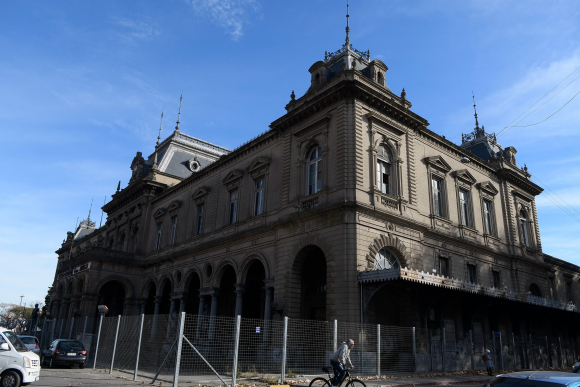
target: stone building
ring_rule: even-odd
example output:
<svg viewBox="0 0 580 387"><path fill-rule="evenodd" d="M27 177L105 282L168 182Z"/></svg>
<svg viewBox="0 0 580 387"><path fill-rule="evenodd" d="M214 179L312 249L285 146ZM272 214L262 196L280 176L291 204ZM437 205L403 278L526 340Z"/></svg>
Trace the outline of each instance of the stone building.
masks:
<svg viewBox="0 0 580 387"><path fill-rule="evenodd" d="M232 151L181 133L178 122L174 132L145 160L139 151L131 163L132 174L127 186L117 191L103 208L107 220L99 229L88 219L57 249L58 260L51 298L50 314L57 319L97 314L97 304L108 304L112 315L187 313L269 319L283 317L372 323L417 327L420 353L459 352L459 344L470 336L476 348L483 350L494 332L501 332L507 346L535 335L579 347L577 304L580 299L579 267L543 253L535 199L543 190L531 181L527 168L518 167L515 147L503 147L476 122L475 130L456 144L428 129L428 121L414 113L404 90L398 96L387 87L387 65L352 47L347 36L344 46L310 66L311 86L301 98L291 95L286 114L273 122L267 131ZM429 359L424 362L447 361L446 369L460 368L469 360L452 354L445 360Z"/></svg>

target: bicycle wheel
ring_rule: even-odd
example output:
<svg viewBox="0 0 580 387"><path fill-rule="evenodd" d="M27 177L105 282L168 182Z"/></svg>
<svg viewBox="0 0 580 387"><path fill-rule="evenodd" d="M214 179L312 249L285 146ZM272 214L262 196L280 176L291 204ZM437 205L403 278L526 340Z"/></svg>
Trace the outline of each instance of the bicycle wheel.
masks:
<svg viewBox="0 0 580 387"><path fill-rule="evenodd" d="M347 385L345 386L348 387L366 387L366 385L363 381L356 379L351 379Z"/></svg>
<svg viewBox="0 0 580 387"><path fill-rule="evenodd" d="M319 377L313 379L310 384L309 387L330 387L330 385L329 381L321 377ZM357 386L355 387L359 387L361 386Z"/></svg>

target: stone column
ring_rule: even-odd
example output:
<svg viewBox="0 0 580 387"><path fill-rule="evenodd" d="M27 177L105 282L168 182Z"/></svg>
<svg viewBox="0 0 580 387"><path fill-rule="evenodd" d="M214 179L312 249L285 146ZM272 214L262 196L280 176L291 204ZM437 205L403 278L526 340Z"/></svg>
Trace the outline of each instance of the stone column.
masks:
<svg viewBox="0 0 580 387"><path fill-rule="evenodd" d="M243 296L245 292L245 284L237 284L235 285L236 289L235 291L237 295L236 299L235 316L242 315L243 307Z"/></svg>
<svg viewBox="0 0 580 387"><path fill-rule="evenodd" d="M198 310L197 322L196 333L196 340L199 339L201 327L203 322L205 318L205 316L203 316L205 305L205 295L201 294L199 296L200 300Z"/></svg>
<svg viewBox="0 0 580 387"><path fill-rule="evenodd" d="M178 300L177 295L173 294L170 301L170 310L168 318L168 321L166 333L166 340L169 340L170 336L170 334L173 330L173 323L175 319L176 309L176 304Z"/></svg>
<svg viewBox="0 0 580 387"><path fill-rule="evenodd" d="M154 314L152 322L151 335L151 339L155 339L158 323L158 318L162 297L160 296L155 296L155 305Z"/></svg>
<svg viewBox="0 0 580 387"><path fill-rule="evenodd" d="M264 327L263 342L267 341L269 337L271 329L271 319L272 317L271 306L273 298L274 286L274 280L264 280L265 287L264 288L266 291L266 296L264 310Z"/></svg>
<svg viewBox="0 0 580 387"><path fill-rule="evenodd" d="M143 314L145 314L146 308L147 302L148 304L148 300L147 298L143 298L140 302L140 315Z"/></svg>
<svg viewBox="0 0 580 387"><path fill-rule="evenodd" d="M211 292L212 302L211 300L210 321L208 335L208 339L213 339L215 334L215 325L217 313L218 302L219 292L220 288L213 288L215 289Z"/></svg>

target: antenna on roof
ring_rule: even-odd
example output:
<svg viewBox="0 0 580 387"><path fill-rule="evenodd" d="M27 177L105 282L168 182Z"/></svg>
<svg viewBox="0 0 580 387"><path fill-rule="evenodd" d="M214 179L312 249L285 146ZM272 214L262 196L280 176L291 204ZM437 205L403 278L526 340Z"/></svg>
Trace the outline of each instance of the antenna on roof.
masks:
<svg viewBox="0 0 580 387"><path fill-rule="evenodd" d="M474 105L474 110L475 114L474 115L476 123L476 129L479 129L478 116L477 116L475 100L473 91L472 90L472 95L474 104L473 107Z"/></svg>
<svg viewBox="0 0 580 387"><path fill-rule="evenodd" d="M101 228L102 224L103 213L103 209L102 212L100 222L99 228ZM103 207L106 203L106 195L105 197Z"/></svg>
<svg viewBox="0 0 580 387"><path fill-rule="evenodd" d="M346 19L347 17L346 35L346 40L345 45L348 47L350 44L349 34L350 30L349 25L349 5L348 0L347 1L347 12Z"/></svg>
<svg viewBox="0 0 580 387"><path fill-rule="evenodd" d="M157 170L158 166L157 167L158 154L158 150L160 138L161 128L162 130L163 111L165 109L162 109L160 124L159 132L156 145L155 148L154 160L153 164L152 169Z"/></svg>
<svg viewBox="0 0 580 387"><path fill-rule="evenodd" d="M180 104L178 114L178 118L176 124L175 131L179 131L180 117L181 103L182 105L183 94L181 94L180 100Z"/></svg>

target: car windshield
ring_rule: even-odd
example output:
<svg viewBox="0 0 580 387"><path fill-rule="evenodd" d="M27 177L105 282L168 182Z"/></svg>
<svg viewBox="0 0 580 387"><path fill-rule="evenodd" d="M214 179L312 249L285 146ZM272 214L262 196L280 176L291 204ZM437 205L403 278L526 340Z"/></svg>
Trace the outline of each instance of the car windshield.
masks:
<svg viewBox="0 0 580 387"><path fill-rule="evenodd" d="M84 350L83 344L79 341L65 341L59 343L57 349L64 351L80 351Z"/></svg>
<svg viewBox="0 0 580 387"><path fill-rule="evenodd" d="M518 378L500 377L495 377L487 383L484 387L558 387L562 386L561 384L549 382L550 381L523 379Z"/></svg>
<svg viewBox="0 0 580 387"><path fill-rule="evenodd" d="M36 344L36 341L34 337L19 337L25 345L26 344Z"/></svg>
<svg viewBox="0 0 580 387"><path fill-rule="evenodd" d="M24 352L29 351L24 344L21 339L16 336L17 335L12 332L8 331L4 331L3 333L8 339L14 347L18 352Z"/></svg>

